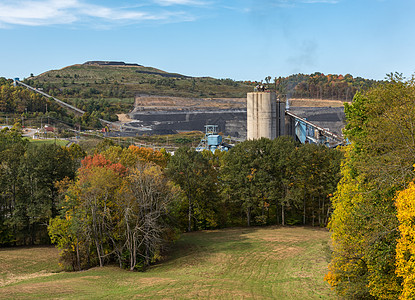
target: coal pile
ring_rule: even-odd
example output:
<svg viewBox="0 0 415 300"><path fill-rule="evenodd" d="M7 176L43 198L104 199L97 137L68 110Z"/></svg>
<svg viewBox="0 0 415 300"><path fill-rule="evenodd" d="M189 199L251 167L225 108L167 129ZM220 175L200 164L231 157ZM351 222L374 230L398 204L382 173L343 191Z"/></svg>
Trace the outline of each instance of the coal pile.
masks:
<svg viewBox="0 0 415 300"><path fill-rule="evenodd" d="M218 131L223 133L226 136L242 139L246 139L247 130L246 126L247 116L246 109L237 109L233 110L216 110L160 111L135 111L129 115L134 121L126 124L136 128L136 134L145 134L149 135L156 134L170 134L185 131L192 131L196 130L205 132L205 125L218 125ZM342 135L342 129L345 125L345 116L343 107L291 107L290 111L303 118L338 135Z"/></svg>
<svg viewBox="0 0 415 300"><path fill-rule="evenodd" d="M233 137L246 138L246 110L205 110L201 111L167 111L137 112L130 114L130 117L136 121L128 123L128 126L132 126L137 128L137 130L145 132L148 134L164 134L169 132L192 131L196 130L204 132L205 130L205 125L218 125L218 131Z"/></svg>

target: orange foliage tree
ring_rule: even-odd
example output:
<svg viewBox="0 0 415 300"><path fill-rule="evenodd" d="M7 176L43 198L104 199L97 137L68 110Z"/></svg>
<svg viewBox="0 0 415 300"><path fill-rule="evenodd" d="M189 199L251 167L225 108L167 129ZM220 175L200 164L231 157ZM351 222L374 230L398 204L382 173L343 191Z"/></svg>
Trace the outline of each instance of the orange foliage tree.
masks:
<svg viewBox="0 0 415 300"><path fill-rule="evenodd" d="M144 148L131 145L128 149L117 146L113 146L100 153L101 155L111 162L115 163L119 163L127 167L135 166L138 163L147 163L151 162L163 168L166 167L168 161L168 157L167 153L160 151L154 150L151 148Z"/></svg>
<svg viewBox="0 0 415 300"><path fill-rule="evenodd" d="M148 160L163 156L152 151L146 151L147 155L142 158L137 154L143 152L117 147L111 147L101 154L97 153L82 160L82 165L78 172L78 177L74 182L61 185L67 187L65 198L61 206L61 215L50 221L49 234L51 239L61 251L61 261L65 267L80 270L96 265L102 266L109 262L118 262L121 267L127 267L131 270L143 269L151 263L160 258L161 245L169 239L169 225L164 218L173 199L173 187L163 173L161 167Z"/></svg>

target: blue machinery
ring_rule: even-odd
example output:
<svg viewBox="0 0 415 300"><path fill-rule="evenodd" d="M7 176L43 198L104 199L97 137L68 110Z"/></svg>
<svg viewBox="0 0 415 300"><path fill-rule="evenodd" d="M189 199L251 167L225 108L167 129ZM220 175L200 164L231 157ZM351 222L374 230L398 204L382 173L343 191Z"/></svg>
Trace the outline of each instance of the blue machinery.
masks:
<svg viewBox="0 0 415 300"><path fill-rule="evenodd" d="M229 144L222 142L222 136L217 133L217 131L218 125L205 125L205 135L200 142L197 148L196 147L196 151L199 151L208 150L214 153L216 149L220 150L221 151L228 151L231 147Z"/></svg>
<svg viewBox="0 0 415 300"><path fill-rule="evenodd" d="M302 144L307 143L322 144L328 146L343 144L345 142L343 138L329 131L310 122L305 119L298 116L292 113L287 110L285 113L287 118L289 119L289 123L294 123L294 132L288 133L290 135L294 135Z"/></svg>

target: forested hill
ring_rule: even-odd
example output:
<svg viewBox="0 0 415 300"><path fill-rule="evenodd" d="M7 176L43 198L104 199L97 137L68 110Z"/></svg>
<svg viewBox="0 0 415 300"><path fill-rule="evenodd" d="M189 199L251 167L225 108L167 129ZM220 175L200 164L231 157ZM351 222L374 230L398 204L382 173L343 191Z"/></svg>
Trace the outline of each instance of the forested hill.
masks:
<svg viewBox="0 0 415 300"><path fill-rule="evenodd" d="M323 99L334 99L338 100L351 101L357 91L366 90L369 88L374 86L378 81L358 77L354 78L351 74L342 75L330 74L326 75L322 73L317 72L309 75L303 74L297 74L284 77L274 78L274 88L281 94L286 95L290 98L300 98ZM270 80L269 76L267 79Z"/></svg>
<svg viewBox="0 0 415 300"><path fill-rule="evenodd" d="M187 97L245 97L246 93L253 89L252 85L243 82L239 82L228 79L216 79L208 77L191 77L175 73L166 72L155 68L129 64L122 64L119 62L116 64L93 62L86 62L88 63L74 65L58 70L52 70L44 73L37 76L28 78L25 82L41 88L52 95L73 98L129 98L133 97L137 94L142 94Z"/></svg>
<svg viewBox="0 0 415 300"><path fill-rule="evenodd" d="M28 78L24 82L42 89L52 95L72 99L111 98L124 99L133 97L138 94L204 98L240 98L245 97L247 92L253 91L254 86L262 82L270 89L293 98L305 98L351 100L357 91L373 86L377 82L359 77L355 78L349 74L344 76L333 74L327 75L317 72L310 75L298 74L285 77L275 77L267 76L264 80L244 81L236 81L228 78L224 79L217 79L209 77L192 77L176 73L167 72L151 67L147 67L136 64L128 64L121 62L107 62L94 61L70 66L58 70L53 70Z"/></svg>

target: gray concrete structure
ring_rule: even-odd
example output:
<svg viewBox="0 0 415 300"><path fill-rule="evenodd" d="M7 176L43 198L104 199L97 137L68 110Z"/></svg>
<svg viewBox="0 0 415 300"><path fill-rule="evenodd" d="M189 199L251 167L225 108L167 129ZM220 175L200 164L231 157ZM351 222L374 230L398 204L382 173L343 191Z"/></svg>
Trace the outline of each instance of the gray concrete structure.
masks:
<svg viewBox="0 0 415 300"><path fill-rule="evenodd" d="M277 101L275 92L265 91L267 92L253 92L247 94L247 139L258 139L262 137L272 139L285 134L285 102Z"/></svg>
<svg viewBox="0 0 415 300"><path fill-rule="evenodd" d="M277 137L280 136L289 135L288 131L287 133L286 122L286 113L285 115L286 107L286 102L278 100L277 98L276 102L276 106L277 112L276 110L277 121L276 119L277 125Z"/></svg>

